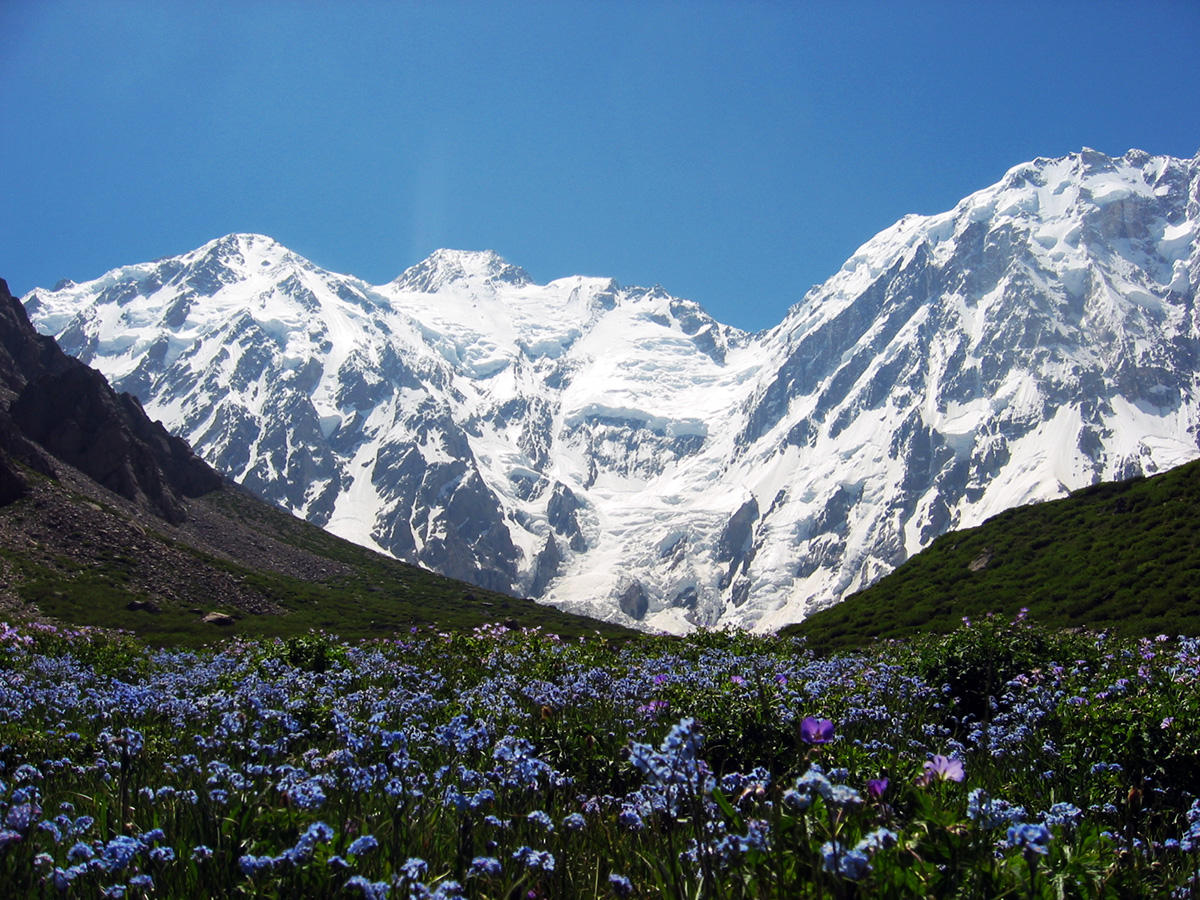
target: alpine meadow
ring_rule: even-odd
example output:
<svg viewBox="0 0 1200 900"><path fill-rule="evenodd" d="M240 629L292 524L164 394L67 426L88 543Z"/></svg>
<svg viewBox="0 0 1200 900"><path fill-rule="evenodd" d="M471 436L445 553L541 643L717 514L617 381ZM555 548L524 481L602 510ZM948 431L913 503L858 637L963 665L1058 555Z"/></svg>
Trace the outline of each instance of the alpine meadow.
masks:
<svg viewBox="0 0 1200 900"><path fill-rule="evenodd" d="M383 285L324 270L263 234L231 233L188 252L13 297L0 281L0 888L3 898L365 898L369 900L612 898L1200 898L1200 315L1200 159L1087 150L1022 164L943 214L906 217L864 244L830 280L809 290L777 326L753 334L718 322L694 301L592 275L541 283L491 250L439 250Z"/></svg>

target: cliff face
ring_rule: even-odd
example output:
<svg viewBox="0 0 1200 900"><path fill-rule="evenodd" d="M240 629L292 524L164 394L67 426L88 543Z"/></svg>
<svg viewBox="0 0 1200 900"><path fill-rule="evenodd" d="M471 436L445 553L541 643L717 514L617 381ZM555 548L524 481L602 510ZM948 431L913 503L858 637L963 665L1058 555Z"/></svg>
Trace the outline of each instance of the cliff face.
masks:
<svg viewBox="0 0 1200 900"><path fill-rule="evenodd" d="M194 454L183 440L169 435L161 425L150 421L135 398L113 391L103 375L61 352L54 339L37 334L19 300L11 295L6 283L0 278L0 506L10 503L28 493L28 469L55 478L56 460L67 463L110 490L175 525L187 519L183 497L197 497L221 486L222 477Z"/></svg>

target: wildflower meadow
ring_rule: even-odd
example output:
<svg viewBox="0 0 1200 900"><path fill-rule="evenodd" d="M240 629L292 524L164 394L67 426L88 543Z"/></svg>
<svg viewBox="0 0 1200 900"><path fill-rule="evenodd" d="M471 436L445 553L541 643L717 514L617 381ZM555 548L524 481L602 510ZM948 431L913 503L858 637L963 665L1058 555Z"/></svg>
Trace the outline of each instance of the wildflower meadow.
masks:
<svg viewBox="0 0 1200 900"><path fill-rule="evenodd" d="M0 626L0 896L13 897L519 898L1200 897L1200 641L1188 638L1133 640L1049 631L1023 621L986 619L952 633L830 656L797 639L722 631L612 643L597 637L566 641L541 632L489 628L466 634L419 633L351 645L319 633L286 641L242 640L199 651L153 650L127 635L35 625Z"/></svg>

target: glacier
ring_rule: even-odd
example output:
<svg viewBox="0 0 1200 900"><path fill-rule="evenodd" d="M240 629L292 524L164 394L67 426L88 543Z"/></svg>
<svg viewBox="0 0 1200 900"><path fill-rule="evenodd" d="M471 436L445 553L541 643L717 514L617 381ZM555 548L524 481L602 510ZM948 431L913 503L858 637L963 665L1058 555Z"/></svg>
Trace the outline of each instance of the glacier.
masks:
<svg viewBox="0 0 1200 900"><path fill-rule="evenodd" d="M727 624L766 630L800 619L881 577L948 529L969 527L1013 505L1046 500L1097 481L1151 473L1200 457L1196 287L1200 279L1200 162L1131 152L1115 158L1087 149L1062 158L1032 160L938 216L908 216L864 244L830 280L805 294L777 327L754 335L717 322L693 301L603 278L575 276L543 284L492 252L440 250L383 286L321 269L264 235L231 234L181 256L114 269L94 281L31 291L23 300L34 324L124 390L222 472L297 514L351 540L485 587L530 596L575 612L669 632Z"/></svg>

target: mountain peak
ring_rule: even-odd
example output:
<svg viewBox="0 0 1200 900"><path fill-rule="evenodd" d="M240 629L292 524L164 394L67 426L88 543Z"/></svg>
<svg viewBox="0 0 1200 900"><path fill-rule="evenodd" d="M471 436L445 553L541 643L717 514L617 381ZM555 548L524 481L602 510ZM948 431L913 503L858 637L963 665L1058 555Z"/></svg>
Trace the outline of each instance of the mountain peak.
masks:
<svg viewBox="0 0 1200 900"><path fill-rule="evenodd" d="M270 237L260 234L235 232L213 240L209 242L200 249L208 252L223 250L235 250L239 252L244 252L248 250L268 250L283 246Z"/></svg>
<svg viewBox="0 0 1200 900"><path fill-rule="evenodd" d="M275 261L293 255L288 249L269 236L253 233L232 233L208 242L185 257L216 260L224 264L242 265L254 260L262 264L263 259Z"/></svg>
<svg viewBox="0 0 1200 900"><path fill-rule="evenodd" d="M445 285L457 281L483 281L489 283L501 282L516 285L530 284L532 280L525 270L509 263L492 250L474 251L439 249L421 262L404 271L392 284L404 290L427 293L436 291Z"/></svg>
<svg viewBox="0 0 1200 900"><path fill-rule="evenodd" d="M1200 165L1132 150L1119 157L1083 150L1024 164L942 213L905 218L867 242L832 279L810 292L778 328L758 336L736 336L689 301L580 275L539 285L494 253L439 250L389 284L378 287L315 269L253 237L229 236L224 249L157 267L135 266L28 304L30 318L101 367L226 472L305 517L403 558L489 587L666 630L723 622L771 629L869 584L948 529L970 527L1012 505L1046 499L1093 482L1153 472L1200 456L1199 326L1196 321Z"/></svg>

